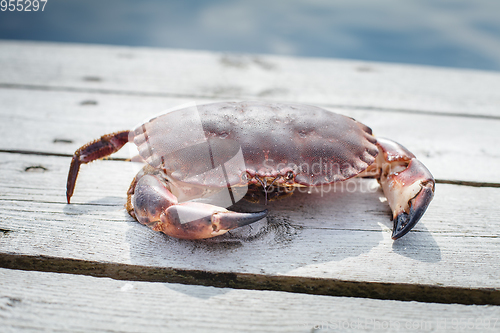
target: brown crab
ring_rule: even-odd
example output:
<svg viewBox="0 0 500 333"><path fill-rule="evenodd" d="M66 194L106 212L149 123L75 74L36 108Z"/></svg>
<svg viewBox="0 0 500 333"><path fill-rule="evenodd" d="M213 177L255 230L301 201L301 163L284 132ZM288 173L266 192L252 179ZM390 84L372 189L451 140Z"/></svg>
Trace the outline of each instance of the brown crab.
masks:
<svg viewBox="0 0 500 333"><path fill-rule="evenodd" d="M129 141L135 143L143 160L147 163L134 179L128 191L126 208L132 217L155 230L177 238L196 239L208 238L223 234L232 229L258 221L266 216L267 210L250 213L233 212L225 209L242 198L253 200L259 199L262 192L265 200L290 195L295 188L316 188L358 176L377 178L393 212L393 240L401 237L411 230L422 216L433 197L435 182L430 172L412 153L398 143L385 139L375 139L370 128L350 118L312 106L257 102L234 102L185 107L151 119L133 130L108 134L79 148L73 156L67 182L67 198L68 204L73 193L80 165L113 154Z"/></svg>

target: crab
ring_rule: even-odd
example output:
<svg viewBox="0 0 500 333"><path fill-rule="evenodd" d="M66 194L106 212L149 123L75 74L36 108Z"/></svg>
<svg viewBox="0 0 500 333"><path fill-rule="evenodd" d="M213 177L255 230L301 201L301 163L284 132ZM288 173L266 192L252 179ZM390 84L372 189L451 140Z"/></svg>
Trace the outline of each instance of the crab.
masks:
<svg viewBox="0 0 500 333"><path fill-rule="evenodd" d="M127 193L126 209L130 215L142 224L173 237L187 239L204 239L224 234L228 231L263 219L268 213L267 209L255 212L237 212L226 209L242 199L265 202L291 195L295 189L317 188L357 177L372 177L378 180L392 211L393 228L391 237L395 240L407 234L421 218L433 198L435 187L435 180L427 168L407 149L394 141L373 137L371 128L353 119L315 106L259 102L227 102L186 106L148 120L134 129L108 134L77 149L72 159L68 176L66 197L68 205L73 194L80 165L114 154L128 142L134 142L145 165L133 180Z"/></svg>

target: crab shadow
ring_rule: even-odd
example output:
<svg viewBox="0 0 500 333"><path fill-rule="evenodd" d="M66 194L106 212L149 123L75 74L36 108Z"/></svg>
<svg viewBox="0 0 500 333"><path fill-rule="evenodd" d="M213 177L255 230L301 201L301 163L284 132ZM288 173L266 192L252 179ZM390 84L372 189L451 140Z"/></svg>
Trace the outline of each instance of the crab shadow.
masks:
<svg viewBox="0 0 500 333"><path fill-rule="evenodd" d="M393 252L405 257L423 262L434 263L441 261L441 251L437 243L434 238L422 222L414 230L405 236L393 242L392 247Z"/></svg>
<svg viewBox="0 0 500 333"><path fill-rule="evenodd" d="M351 189L338 189L315 193L294 193L291 197L268 204L269 215L264 219L250 225L233 230L224 235L206 240L184 240L173 238L151 230L137 223L131 223L125 239L130 246L130 257L133 264L212 271L266 274L286 274L302 267L341 261L351 257L356 257L369 252L384 240L384 232L389 233L392 223L390 219L390 210L386 203L380 200L383 194L374 180L356 179L351 181ZM421 261L440 261L440 250L428 231L423 227L413 236L407 235L408 240L400 240L392 244L392 252ZM417 251L423 246L430 252L423 254ZM431 242L431 247L421 244Z"/></svg>
<svg viewBox="0 0 500 333"><path fill-rule="evenodd" d="M105 218L109 216L109 214L118 213L124 209L123 203L124 199L123 197L115 196L107 196L96 199L84 202L78 201L63 206L62 212L68 216L87 216L91 215L98 216L101 218ZM126 214L125 219L126 219L130 216ZM107 222L111 222L108 219Z"/></svg>
<svg viewBox="0 0 500 333"><path fill-rule="evenodd" d="M208 286L191 285L187 285L175 283L162 284L166 288L171 292L179 293L185 295L185 296L203 300L206 300L223 295L229 292L231 290L227 288L220 288Z"/></svg>

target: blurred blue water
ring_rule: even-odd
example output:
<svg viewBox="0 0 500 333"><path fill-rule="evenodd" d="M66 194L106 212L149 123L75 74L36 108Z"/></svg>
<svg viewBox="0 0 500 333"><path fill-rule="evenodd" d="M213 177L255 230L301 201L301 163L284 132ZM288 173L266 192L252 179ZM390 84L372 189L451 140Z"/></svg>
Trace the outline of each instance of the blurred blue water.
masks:
<svg viewBox="0 0 500 333"><path fill-rule="evenodd" d="M89 43L195 49L242 53L260 53L316 57L329 57L479 69L500 71L500 0L332 0L277 0L273 1L255 0L170 1L160 0L48 0L44 12L0 12L0 39L13 39Z"/></svg>

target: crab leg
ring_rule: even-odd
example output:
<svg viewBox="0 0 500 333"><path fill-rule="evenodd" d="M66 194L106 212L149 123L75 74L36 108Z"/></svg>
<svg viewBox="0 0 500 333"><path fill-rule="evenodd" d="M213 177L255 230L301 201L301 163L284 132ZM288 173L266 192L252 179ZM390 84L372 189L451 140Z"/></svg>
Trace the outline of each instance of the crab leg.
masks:
<svg viewBox="0 0 500 333"><path fill-rule="evenodd" d="M67 181L67 189L66 194L68 203L70 203L71 196L73 195L75 185L79 170L81 164L85 164L110 155L116 152L124 146L128 141L129 131L123 131L105 135L100 138L85 145L76 150L73 156L71 163Z"/></svg>
<svg viewBox="0 0 500 333"><path fill-rule="evenodd" d="M200 239L209 238L223 234L230 230L255 222L263 218L267 215L267 210L255 213L241 213L233 212L221 207L197 202L192 202L178 203L176 198L167 187L166 183L155 176L151 175L145 175L137 180L133 193L130 190L129 195L133 194L132 207L127 207L129 213L141 223L146 225L156 231L160 231L170 236L186 239Z"/></svg>
<svg viewBox="0 0 500 333"><path fill-rule="evenodd" d="M381 171L379 181L393 213L393 226L392 239L397 239L403 236L413 228L426 210L434 195L435 183L433 176L425 166L409 151L406 148L395 142L387 139L378 139L378 147L380 152L377 157L377 165Z"/></svg>

